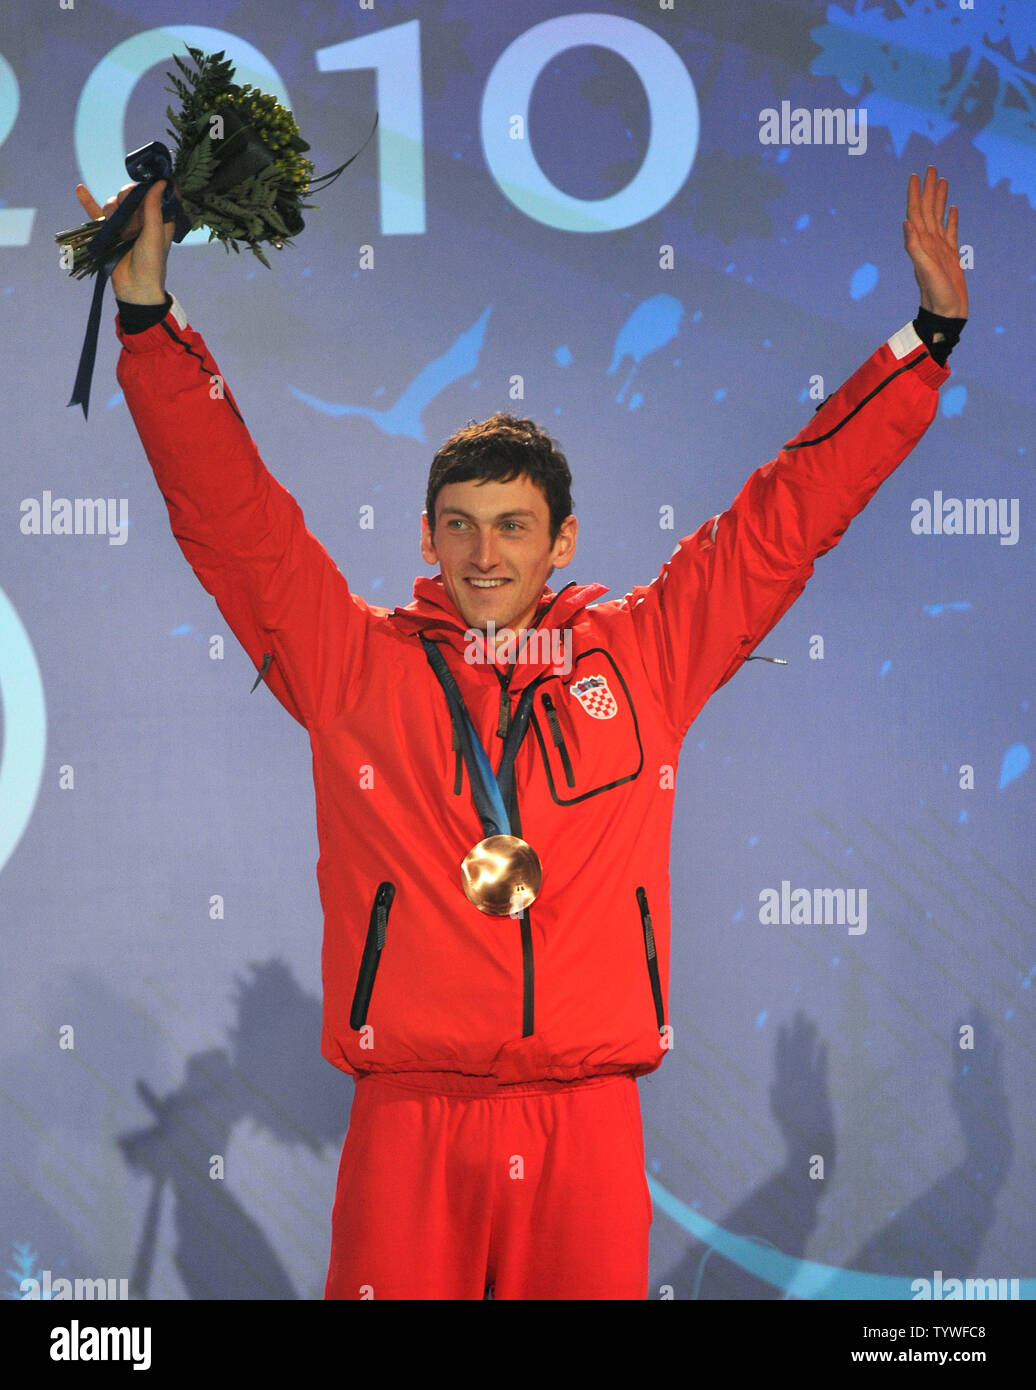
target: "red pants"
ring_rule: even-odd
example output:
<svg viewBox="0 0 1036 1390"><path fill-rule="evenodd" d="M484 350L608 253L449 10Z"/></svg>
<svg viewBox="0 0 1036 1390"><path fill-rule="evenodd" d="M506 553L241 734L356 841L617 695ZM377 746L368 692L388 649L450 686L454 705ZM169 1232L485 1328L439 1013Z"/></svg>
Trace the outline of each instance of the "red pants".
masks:
<svg viewBox="0 0 1036 1390"><path fill-rule="evenodd" d="M358 1077L339 1173L333 1217L332 1246L325 1296L329 1299L485 1299L490 1288L495 1299L646 1299L651 1205L646 1182L639 1100L635 1078L622 1074L569 1083L542 1082L504 1086L476 1077L393 1073Z"/></svg>

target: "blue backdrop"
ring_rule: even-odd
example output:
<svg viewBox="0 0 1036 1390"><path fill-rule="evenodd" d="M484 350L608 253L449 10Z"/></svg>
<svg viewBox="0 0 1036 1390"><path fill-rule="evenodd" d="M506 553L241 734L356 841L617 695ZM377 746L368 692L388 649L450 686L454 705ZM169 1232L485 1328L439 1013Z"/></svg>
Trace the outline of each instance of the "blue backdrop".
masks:
<svg viewBox="0 0 1036 1390"><path fill-rule="evenodd" d="M72 188L82 178L101 200L125 181L121 154L164 134L165 72L184 42L228 53L246 79L290 101L322 172L356 149L380 110L379 132L271 268L203 244L173 248L169 284L216 355L262 453L357 592L387 607L410 601L428 464L437 444L469 419L505 409L541 420L569 454L581 532L572 579L607 582L614 597L654 578L679 538L716 513L866 356L916 313L917 294L901 233L908 173L936 162L958 204L973 309L930 432L864 511L760 650L789 664L751 663L711 701L683 745L672 845L674 1051L640 1089L653 1200L651 1298L913 1297L924 1278L1014 1278L1033 1296L1034 1192L1031 687L1033 643L1022 561L1031 552L1036 33L1031 5L1006 3L766 3L317 0L288 8L264 0L62 3L10 16L0 43L0 262L4 412L0 518L0 1251L7 1297L27 1278L127 1278L139 1297L317 1299L326 1267L334 1176L353 1086L319 1058L320 912L308 741L268 693L182 558L114 378L113 301L107 301L90 421L66 409L90 295L61 271L52 233L81 219ZM866 926L769 923L764 901L782 887L866 890ZM60 500L105 499L104 526L54 533ZM994 502L982 528L922 526L954 511L948 500Z"/></svg>

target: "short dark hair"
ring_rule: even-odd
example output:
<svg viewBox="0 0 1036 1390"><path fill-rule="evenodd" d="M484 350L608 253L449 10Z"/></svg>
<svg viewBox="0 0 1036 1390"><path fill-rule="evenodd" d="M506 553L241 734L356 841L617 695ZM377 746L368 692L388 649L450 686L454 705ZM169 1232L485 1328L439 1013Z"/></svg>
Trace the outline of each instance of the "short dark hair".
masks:
<svg viewBox="0 0 1036 1390"><path fill-rule="evenodd" d="M431 530L435 529L435 504L440 491L446 484L473 480L509 482L526 475L544 494L549 510L551 543L556 542L563 520L572 513L571 476L567 461L557 444L532 420L520 419L505 413L498 413L481 422L473 421L450 437L436 453L430 469L426 497L426 509Z"/></svg>

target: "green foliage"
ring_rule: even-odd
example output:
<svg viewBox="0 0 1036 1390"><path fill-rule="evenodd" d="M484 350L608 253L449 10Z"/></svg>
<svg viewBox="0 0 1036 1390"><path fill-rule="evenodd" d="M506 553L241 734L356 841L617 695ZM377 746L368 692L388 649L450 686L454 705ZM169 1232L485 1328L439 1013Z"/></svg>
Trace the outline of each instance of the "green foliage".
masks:
<svg viewBox="0 0 1036 1390"><path fill-rule="evenodd" d="M193 69L176 54L173 59L183 78L168 72L172 93L180 98L180 111L166 110L173 129L168 132L176 144L172 178L192 228L204 225L210 229L210 240L220 240L228 251L244 243L266 266L270 265L259 248L263 243L284 246L304 225L301 215L314 167L303 155L308 148L290 111L251 85L233 83L235 69L222 52L211 55L187 46ZM222 138L214 138L214 131L222 130Z"/></svg>
<svg viewBox="0 0 1036 1390"><path fill-rule="evenodd" d="M222 52L210 55L187 45L190 64L173 54L177 72L166 73L171 85L165 89L180 100L180 108L166 107L173 158L172 181L191 229L207 226L210 238L237 252L243 244L269 269L269 264L260 248L265 244L283 247L305 227L302 211L319 206L303 201L313 184L313 164L304 156L308 148L290 111L250 84L234 83L235 69ZM91 255L89 244L102 223L94 220L56 235L57 244L73 250L71 274L78 279L97 272L102 262ZM316 180L315 187L326 187L347 165Z"/></svg>

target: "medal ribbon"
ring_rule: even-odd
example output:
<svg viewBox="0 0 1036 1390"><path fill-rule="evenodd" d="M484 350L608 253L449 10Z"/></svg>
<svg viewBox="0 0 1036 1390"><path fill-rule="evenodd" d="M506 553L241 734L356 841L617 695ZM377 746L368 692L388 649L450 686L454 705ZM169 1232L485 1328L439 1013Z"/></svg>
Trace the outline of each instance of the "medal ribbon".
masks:
<svg viewBox="0 0 1036 1390"><path fill-rule="evenodd" d="M420 634L420 639L427 658L445 694L467 769L475 803L486 837L513 834L506 806L512 792L514 760L528 727L533 699L538 680L530 684L522 695L505 739L499 769L494 775L488 756L477 734L459 689L438 646Z"/></svg>

